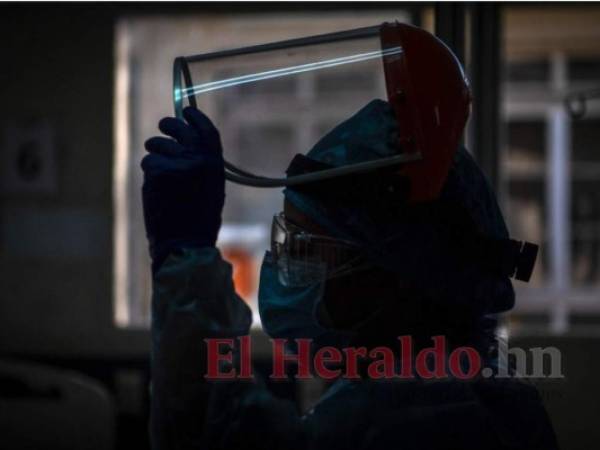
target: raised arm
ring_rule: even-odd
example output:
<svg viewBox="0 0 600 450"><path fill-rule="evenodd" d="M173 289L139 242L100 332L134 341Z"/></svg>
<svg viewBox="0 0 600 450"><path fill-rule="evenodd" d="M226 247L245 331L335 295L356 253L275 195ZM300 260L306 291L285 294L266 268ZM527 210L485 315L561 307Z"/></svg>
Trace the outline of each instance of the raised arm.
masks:
<svg viewBox="0 0 600 450"><path fill-rule="evenodd" d="M159 129L171 138L160 136L149 139L145 146L149 153L141 162L144 173L143 199L144 215L152 262L153 282L152 309L152 366L151 439L154 450L195 449L303 448L303 427L292 403L273 398L263 384L257 381L212 381L205 378L207 371L207 338L232 338L248 334L251 321L251 310L235 293L230 265L224 261L215 246L224 202L224 168L219 133L207 117L196 109L188 108L184 111L185 122L172 118L161 119Z"/></svg>

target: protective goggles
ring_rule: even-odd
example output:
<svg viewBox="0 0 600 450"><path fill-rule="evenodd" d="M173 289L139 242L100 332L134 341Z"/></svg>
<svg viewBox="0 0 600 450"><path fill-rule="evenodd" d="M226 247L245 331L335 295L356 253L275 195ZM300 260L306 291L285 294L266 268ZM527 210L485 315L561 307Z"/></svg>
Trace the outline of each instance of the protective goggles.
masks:
<svg viewBox="0 0 600 450"><path fill-rule="evenodd" d="M280 282L287 287L304 286L359 271L369 266L360 245L346 240L310 233L287 221L283 213L279 213L273 217L271 239L271 250L273 261L277 269Z"/></svg>

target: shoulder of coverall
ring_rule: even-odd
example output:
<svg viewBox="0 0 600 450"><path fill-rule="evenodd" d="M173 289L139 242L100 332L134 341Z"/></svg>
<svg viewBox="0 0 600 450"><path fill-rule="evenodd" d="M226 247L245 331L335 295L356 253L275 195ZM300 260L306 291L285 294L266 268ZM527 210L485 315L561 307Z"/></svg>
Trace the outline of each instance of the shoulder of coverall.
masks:
<svg viewBox="0 0 600 450"><path fill-rule="evenodd" d="M432 381L414 380L383 381L368 380L359 382L347 380L338 381L306 417L313 425L315 448L341 449L346 448L375 449L388 448L417 449L439 449L458 448L462 450L488 448L557 449L552 428L535 387L517 380L481 380L470 382L449 379Z"/></svg>
<svg viewBox="0 0 600 450"><path fill-rule="evenodd" d="M213 247L185 248L171 253L153 277L153 304L155 325L159 326L172 312L185 312L194 314L198 321L198 326L207 330L228 332L233 335L244 335L248 333L252 318L251 310L236 293L233 285L231 265L222 258L219 250Z"/></svg>

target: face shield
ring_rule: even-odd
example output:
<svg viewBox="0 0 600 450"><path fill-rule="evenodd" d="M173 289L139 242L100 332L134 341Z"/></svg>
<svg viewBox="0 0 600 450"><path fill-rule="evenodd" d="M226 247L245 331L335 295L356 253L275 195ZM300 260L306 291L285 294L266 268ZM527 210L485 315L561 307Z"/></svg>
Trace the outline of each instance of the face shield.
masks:
<svg viewBox="0 0 600 450"><path fill-rule="evenodd" d="M326 122L342 121L375 97L386 99L392 107L398 124L397 154L369 161L287 176L283 176L289 157L278 167L281 149L274 148L261 167L264 172L255 173L242 166L255 155L264 154L264 142L244 138L244 134L216 124L220 129L227 150L229 133L238 136L237 155L225 154L226 177L229 181L254 187L275 187L304 185L382 170L390 171L408 181L407 202L434 200L439 194L447 175L469 114L470 92L460 64L450 50L437 38L424 30L402 23L385 23L377 26L205 54L175 58L174 66L174 104L176 116L181 117L183 108L188 105L200 108L209 113L214 109L233 118L237 115L259 124L265 110L302 125L297 127L300 135ZM293 89L295 94L282 104L272 93ZM301 154L314 143L304 138L305 148L298 149ZM360 90L360 84L369 82L371 90ZM357 89L345 85L353 76Z"/></svg>

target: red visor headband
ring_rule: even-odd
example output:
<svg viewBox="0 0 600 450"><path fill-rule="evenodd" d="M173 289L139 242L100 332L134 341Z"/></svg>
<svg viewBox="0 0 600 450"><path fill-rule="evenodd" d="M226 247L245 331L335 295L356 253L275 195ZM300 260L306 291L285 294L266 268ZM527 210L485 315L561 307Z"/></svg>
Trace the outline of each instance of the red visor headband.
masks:
<svg viewBox="0 0 600 450"><path fill-rule="evenodd" d="M393 47L402 47L404 54L384 56L383 61L388 99L393 108L398 121L400 147L404 153L421 153L421 159L404 165L398 172L410 180L409 201L414 202L433 200L438 197L446 179L470 112L471 95L468 83L460 63L450 49L440 40L431 34L414 26L398 23L391 24L386 23L381 26L381 40L382 50Z"/></svg>

